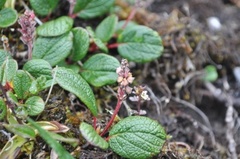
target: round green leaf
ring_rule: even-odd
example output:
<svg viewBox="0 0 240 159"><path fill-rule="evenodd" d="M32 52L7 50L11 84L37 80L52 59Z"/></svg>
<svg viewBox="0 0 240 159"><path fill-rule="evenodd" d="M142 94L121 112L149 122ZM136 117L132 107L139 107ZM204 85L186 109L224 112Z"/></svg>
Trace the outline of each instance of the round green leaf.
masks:
<svg viewBox="0 0 240 159"><path fill-rule="evenodd" d="M72 59L75 61L82 60L80 59L84 58L87 53L89 46L89 37L88 33L85 29L78 27L73 29L72 28L73 38L73 44L72 55Z"/></svg>
<svg viewBox="0 0 240 159"><path fill-rule="evenodd" d="M59 62L65 59L70 53L73 43L72 38L73 36L71 32L68 33L58 37L40 37L35 41L33 51L32 58L35 59L43 59L49 62L51 66L53 66L57 64Z"/></svg>
<svg viewBox="0 0 240 159"><path fill-rule="evenodd" d="M157 32L145 26L137 26L133 27L127 27L118 37L118 44L119 42L118 50L119 54L123 57L131 61L143 63L148 62L157 58L161 55L163 50L162 41L160 37Z"/></svg>
<svg viewBox="0 0 240 159"><path fill-rule="evenodd" d="M88 59L83 65L83 70L81 73L82 77L89 83L94 86L99 87L109 84L115 83L117 79L117 75L116 70L120 65L119 61L115 58L112 56L111 56L104 54L96 54Z"/></svg>
<svg viewBox="0 0 240 159"><path fill-rule="evenodd" d="M133 116L125 118L118 123L110 130L110 134L109 145L112 150L121 156L125 158L138 159L144 159L149 158L157 154L161 151L162 147L165 142L166 138L166 134L164 129L158 122L146 117L136 116Z"/></svg>
<svg viewBox="0 0 240 159"><path fill-rule="evenodd" d="M62 16L62 17L56 19L45 23L44 24L39 26L37 29L37 34L41 36L51 37L56 36L62 35L63 34L71 30L71 29L73 25L73 19L70 19L72 18L66 16Z"/></svg>
<svg viewBox="0 0 240 159"><path fill-rule="evenodd" d="M29 89L31 85L32 80L30 76L27 72L22 70L18 70L14 76L13 79L13 87L14 91L16 94L18 99L24 99L28 97L30 93L29 90Z"/></svg>
<svg viewBox="0 0 240 159"><path fill-rule="evenodd" d="M98 25L96 29L96 33L95 33L97 38L101 39L103 42L107 42L112 36L114 34L115 28L117 24L118 18L116 15L112 15L106 18Z"/></svg>
<svg viewBox="0 0 240 159"><path fill-rule="evenodd" d="M52 68L50 64L46 61L42 59L31 59L33 60L29 60L28 62L24 64L23 69L24 70L29 72L33 77L37 78L41 76L45 76L47 79L51 79L52 77Z"/></svg>
<svg viewBox="0 0 240 159"><path fill-rule="evenodd" d="M92 18L102 15L110 10L110 9L113 5L114 4L114 0L91 0L91 2L90 2L84 6L84 10L83 8L78 15L80 17L86 19Z"/></svg>
<svg viewBox="0 0 240 159"><path fill-rule="evenodd" d="M10 82L14 76L18 68L18 65L16 60L12 59L6 59L0 68L0 80L3 86L8 82Z"/></svg>
<svg viewBox="0 0 240 159"><path fill-rule="evenodd" d="M16 22L18 17L17 12L17 11L11 8L2 8L4 9L0 10L0 28L5 28L12 25Z"/></svg>
<svg viewBox="0 0 240 159"><path fill-rule="evenodd" d="M25 103L26 109L27 111L30 116L34 116L39 114L43 111L45 106L44 102L42 98L38 96L33 96L29 98L28 98Z"/></svg>
<svg viewBox="0 0 240 159"><path fill-rule="evenodd" d="M7 111L7 107L3 99L1 97L0 99L0 120L2 120L5 116Z"/></svg>
<svg viewBox="0 0 240 159"><path fill-rule="evenodd" d="M217 80L218 76L217 70L215 66L211 65L209 65L204 68L205 73L204 80L206 81L213 82Z"/></svg>
<svg viewBox="0 0 240 159"><path fill-rule="evenodd" d="M96 132L92 126L84 122L82 122L79 128L83 137L92 145L96 146L102 149L107 149L108 147L108 143Z"/></svg>
<svg viewBox="0 0 240 159"><path fill-rule="evenodd" d="M30 4L36 14L37 13L39 15L44 16L48 15L55 9L57 5L59 0L30 0Z"/></svg>
<svg viewBox="0 0 240 159"><path fill-rule="evenodd" d="M95 117L97 114L97 107L95 102L95 98L91 88L90 87L86 81L78 74L74 72L72 71L74 70L63 68L65 67L58 67L58 68L54 70L56 74L56 78L55 79L60 86L64 89L76 95L90 110Z"/></svg>

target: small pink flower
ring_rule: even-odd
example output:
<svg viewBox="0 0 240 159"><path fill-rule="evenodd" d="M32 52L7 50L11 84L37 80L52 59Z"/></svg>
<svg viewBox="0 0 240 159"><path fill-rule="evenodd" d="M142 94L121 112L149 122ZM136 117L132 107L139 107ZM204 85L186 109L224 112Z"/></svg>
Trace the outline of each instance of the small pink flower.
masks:
<svg viewBox="0 0 240 159"><path fill-rule="evenodd" d="M34 11L26 10L23 15L20 16L18 22L21 26L21 27L22 28L17 30L23 35L20 38L24 44L26 44L28 47L28 54L29 58L31 58L31 54L33 45L33 42L35 37L35 33L36 27L35 28L36 23L34 19L35 17Z"/></svg>

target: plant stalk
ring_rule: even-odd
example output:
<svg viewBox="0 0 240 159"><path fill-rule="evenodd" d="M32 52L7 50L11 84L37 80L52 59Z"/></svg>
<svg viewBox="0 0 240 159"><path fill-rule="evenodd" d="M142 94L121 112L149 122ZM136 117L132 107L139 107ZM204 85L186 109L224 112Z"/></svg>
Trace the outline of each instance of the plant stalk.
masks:
<svg viewBox="0 0 240 159"><path fill-rule="evenodd" d="M108 130L111 126L113 122L121 107L123 100L123 98L125 94L125 92L120 88L121 89L120 92L120 96L118 98L117 104L113 114L111 117L111 118L108 123L107 125L100 135L101 136L103 136Z"/></svg>

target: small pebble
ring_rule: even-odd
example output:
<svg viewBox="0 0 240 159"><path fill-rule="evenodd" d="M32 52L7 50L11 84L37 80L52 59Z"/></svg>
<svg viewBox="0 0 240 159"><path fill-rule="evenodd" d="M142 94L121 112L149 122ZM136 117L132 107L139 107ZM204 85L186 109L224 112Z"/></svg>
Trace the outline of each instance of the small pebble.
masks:
<svg viewBox="0 0 240 159"><path fill-rule="evenodd" d="M207 18L207 23L210 30L215 31L219 31L220 30L222 26L219 19L216 17L211 17Z"/></svg>
<svg viewBox="0 0 240 159"><path fill-rule="evenodd" d="M240 83L240 67L236 67L233 69L233 73L235 78L238 83Z"/></svg>

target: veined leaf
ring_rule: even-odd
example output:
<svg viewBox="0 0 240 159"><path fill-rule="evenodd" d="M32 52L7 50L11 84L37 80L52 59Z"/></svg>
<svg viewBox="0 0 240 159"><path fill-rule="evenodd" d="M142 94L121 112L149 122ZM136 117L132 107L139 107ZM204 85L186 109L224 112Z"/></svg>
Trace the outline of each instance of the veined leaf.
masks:
<svg viewBox="0 0 240 159"><path fill-rule="evenodd" d="M90 41L88 33L86 30L80 27L78 27L73 29L72 28L73 38L73 42L72 57L71 55L72 60L76 61L80 60L85 57L85 56L87 53L89 46Z"/></svg>
<svg viewBox="0 0 240 159"><path fill-rule="evenodd" d="M103 42L107 42L113 35L117 24L118 18L116 15L112 15L106 18L98 25L96 29L96 33L95 33L97 38L101 39Z"/></svg>
<svg viewBox="0 0 240 159"><path fill-rule="evenodd" d="M5 116L7 112L7 107L4 100L1 98L0 99L0 120L2 120Z"/></svg>
<svg viewBox="0 0 240 159"><path fill-rule="evenodd" d="M0 66L2 66L2 65L7 58L11 58L10 54L6 51L1 49L0 50Z"/></svg>
<svg viewBox="0 0 240 159"><path fill-rule="evenodd" d="M30 4L33 9L38 15L45 16L51 13L56 7L59 1L60 0L30 0Z"/></svg>
<svg viewBox="0 0 240 159"><path fill-rule="evenodd" d="M146 117L136 116L133 116L125 118L118 123L110 130L110 134L109 145L112 150L121 156L125 158L138 159L143 159L150 158L160 152L164 143L165 143L166 138L166 134L164 129L163 128L158 122Z"/></svg>
<svg viewBox="0 0 240 159"><path fill-rule="evenodd" d="M89 3L85 5L84 9L80 8L83 9L79 12L78 16L81 18L87 19L96 17L102 15L110 10L111 6L113 6L114 2L114 0L91 0L91 2L89 2Z"/></svg>
<svg viewBox="0 0 240 159"><path fill-rule="evenodd" d="M69 55L72 48L73 42L72 40L73 36L71 32L70 32L61 36L55 37L38 37L34 44L32 59L43 59L49 62L51 66L53 66L57 64L59 62L63 60Z"/></svg>
<svg viewBox="0 0 240 159"><path fill-rule="evenodd" d="M37 78L41 76L45 76L47 79L51 79L52 77L52 71L51 73L52 68L50 64L46 61L42 59L33 59L31 60L30 60L24 64L23 69L24 70L29 72L33 77Z"/></svg>
<svg viewBox="0 0 240 159"><path fill-rule="evenodd" d="M64 89L76 95L90 110L95 117L97 114L97 107L95 102L95 98L93 93L90 87L86 81L78 74L74 72L70 69L67 69L63 67L58 67L60 68L55 69L56 77L55 79L60 86Z"/></svg>
<svg viewBox="0 0 240 159"><path fill-rule="evenodd" d="M63 34L71 30L71 29L73 25L73 19L70 19L72 18L66 16L62 16L54 20L47 22L42 25L40 25L37 29L37 34L41 36L50 37L58 36Z"/></svg>
<svg viewBox="0 0 240 159"><path fill-rule="evenodd" d="M148 62L157 58L162 55L163 48L162 41L160 37L157 32L145 26L137 26L133 27L129 27L125 28L123 32L118 36L118 44L119 42L118 50L120 55L130 61L139 62L141 63Z"/></svg>
<svg viewBox="0 0 240 159"><path fill-rule="evenodd" d="M31 96L33 97L28 98L25 103L25 107L27 112L30 116L34 116L39 114L43 111L45 106L44 102L42 98L38 96Z"/></svg>
<svg viewBox="0 0 240 159"><path fill-rule="evenodd" d="M81 73L81 74L85 80L89 83L94 86L99 87L109 84L115 83L117 79L117 75L116 70L120 65L119 61L115 58L112 56L111 56L104 54L96 54L88 59L83 65L83 70Z"/></svg>
<svg viewBox="0 0 240 159"><path fill-rule="evenodd" d="M4 9L0 10L0 28L5 28L14 24L17 20L18 16L17 11L11 8L2 8Z"/></svg>
<svg viewBox="0 0 240 159"><path fill-rule="evenodd" d="M108 147L108 143L98 134L97 133L92 126L84 122L81 123L79 128L83 137L91 144L95 146L99 147L103 149L107 149Z"/></svg>
<svg viewBox="0 0 240 159"><path fill-rule="evenodd" d="M14 91L16 94L18 99L26 99L30 94L29 89L31 85L32 80L30 75L25 71L21 70L18 70L14 76L13 79L13 87Z"/></svg>
<svg viewBox="0 0 240 159"><path fill-rule="evenodd" d="M11 82L12 79L16 73L17 69L18 69L18 65L16 60L12 59L6 59L0 68L0 80L3 86L6 85L7 82Z"/></svg>

